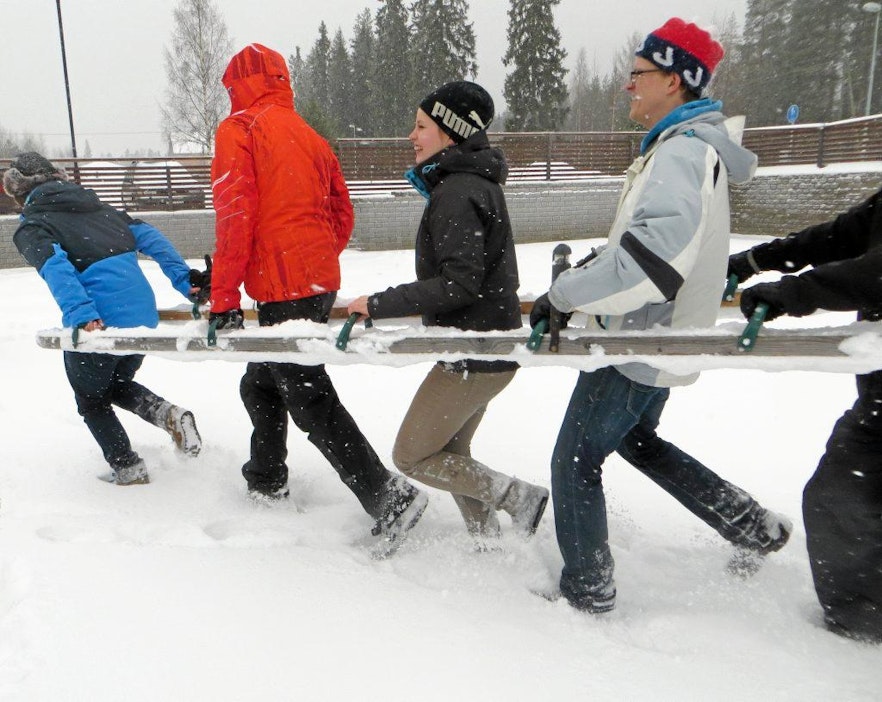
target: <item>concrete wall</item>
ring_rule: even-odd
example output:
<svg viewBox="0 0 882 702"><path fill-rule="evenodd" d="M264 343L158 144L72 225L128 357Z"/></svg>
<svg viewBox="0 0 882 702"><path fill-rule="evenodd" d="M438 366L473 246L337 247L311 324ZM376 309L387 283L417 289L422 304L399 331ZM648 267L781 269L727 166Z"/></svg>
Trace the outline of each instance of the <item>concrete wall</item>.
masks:
<svg viewBox="0 0 882 702"><path fill-rule="evenodd" d="M792 167L788 169L768 169L746 186L732 188L733 231L742 234L781 235L828 219L875 192L882 184L882 174L878 171L859 171ZM622 181L620 177L572 183L550 182L522 183L506 187L506 197L517 241L521 243L604 237L610 227ZM400 192L389 195L355 199L356 223L351 246L363 250L410 249L426 201L414 192ZM214 213L209 211L143 213L138 216L162 229L187 259L197 259L214 249ZM0 221L0 268L26 266L11 241L18 221L17 216L1 216Z"/></svg>

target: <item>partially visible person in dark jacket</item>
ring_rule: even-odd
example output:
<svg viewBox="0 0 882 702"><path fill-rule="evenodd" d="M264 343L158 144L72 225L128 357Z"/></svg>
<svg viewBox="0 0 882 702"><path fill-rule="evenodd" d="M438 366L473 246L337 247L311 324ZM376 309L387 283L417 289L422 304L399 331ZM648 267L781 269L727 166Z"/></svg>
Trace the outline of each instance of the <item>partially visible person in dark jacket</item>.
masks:
<svg viewBox="0 0 882 702"><path fill-rule="evenodd" d="M486 131L495 114L491 95L475 83L463 81L444 84L421 101L410 137L417 164L406 176L428 201L416 236L416 281L355 299L347 309L375 319L421 314L424 324L480 331L519 329L522 325L517 289L519 284L512 229L502 189L508 169L502 152L489 144ZM501 529L495 512L501 509L510 514L516 531L527 537L535 532L548 499L548 490L492 470L471 457L470 444L490 401L510 383L518 367L514 362L467 360L452 363L440 362L433 367L412 401L395 443L392 460L403 473L428 485L451 493L471 533L479 537L497 537Z"/></svg>
<svg viewBox="0 0 882 702"><path fill-rule="evenodd" d="M829 629L844 636L882 643L882 370L857 376L858 400L836 423L818 467L803 491L803 515L815 588ZM750 318L760 302L768 305L767 321L784 314L800 317L821 309L836 311L857 310L859 320L877 321L882 319L882 191L832 220L730 256L728 275L735 274L741 282L764 270L787 273L778 282L757 284L741 292L741 310Z"/></svg>
<svg viewBox="0 0 882 702"><path fill-rule="evenodd" d="M231 98L231 114L218 126L212 170L214 205L217 214L215 254L212 275L211 318L221 329L242 327L240 285L257 304L259 326L269 326L300 318L326 323L340 284L339 256L350 238L354 220L353 209L338 161L327 142L304 121L294 108L294 96L285 59L278 53L260 44L250 44L232 58L222 78ZM401 476L389 473L342 403L324 366L288 363L248 363L239 391L253 426L250 460L241 469L252 497L273 500L288 497L287 414L329 462L375 522L374 533L397 546L425 509L427 497Z"/></svg>
<svg viewBox="0 0 882 702"><path fill-rule="evenodd" d="M101 202L95 193L69 181L65 172L34 151L17 156L3 176L4 189L22 208L21 221L14 235L14 243L24 258L43 277L62 312L63 326L91 331L111 327L156 327L159 320L154 294L138 263L139 252L155 260L178 292L190 299L199 294L204 279L199 271L191 270L169 241L157 229ZM169 432L179 450L196 457L202 445L192 413L174 405L133 380L143 362L143 355L117 355L94 353L64 352L66 374L75 394L78 410L112 469L107 479L120 486L150 482L146 464L132 448L129 438L113 409L114 404Z"/></svg>

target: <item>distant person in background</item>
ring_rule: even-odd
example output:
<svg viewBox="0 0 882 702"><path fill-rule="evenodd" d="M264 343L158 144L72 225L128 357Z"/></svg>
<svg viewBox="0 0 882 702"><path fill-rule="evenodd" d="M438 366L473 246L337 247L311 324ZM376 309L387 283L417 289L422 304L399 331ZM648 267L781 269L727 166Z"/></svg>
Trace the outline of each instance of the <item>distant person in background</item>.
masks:
<svg viewBox="0 0 882 702"><path fill-rule="evenodd" d="M814 585L830 631L850 637L882 644L882 370L857 376L858 400L836 423L818 467L803 491L803 515ZM768 305L767 321L784 314L800 317L820 309L844 311L857 310L859 320L882 321L882 191L832 220L730 256L727 276L734 274L742 282L763 271L779 271L786 274L776 282L757 284L741 292L741 310L749 319L760 302Z"/></svg>
<svg viewBox="0 0 882 702"><path fill-rule="evenodd" d="M108 327L156 327L159 320L154 293L137 262L139 252L155 260L177 291L192 301L207 282L200 271L190 269L168 240L157 229L101 202L94 192L69 181L65 172L34 151L18 155L3 176L4 191L22 208L21 221L14 235L14 243L27 262L38 270L61 309L63 326L93 331ZM143 355L117 355L65 351L64 362L67 376L75 395L78 410L112 469L107 481L120 485L148 484L149 476L145 461L133 450L127 433L114 412L113 405L125 409L168 432L181 452L195 457L201 450L201 441L192 413L172 404L133 380L144 359Z"/></svg>
<svg viewBox="0 0 882 702"><path fill-rule="evenodd" d="M350 238L355 217L338 161L330 147L297 113L286 62L280 54L259 44L250 44L232 58L222 78L231 98L231 114L218 127L212 173L216 228L210 319L220 328L239 328L243 325L240 286L257 302L259 326L269 326L300 318L326 324L340 284L339 257ZM403 478L388 471L341 402L324 366L287 363L248 363L239 391L252 423L251 458L241 469L251 496L275 501L289 496L287 456L288 414L329 462L375 522L374 533L398 545L426 508L427 498Z"/></svg>
<svg viewBox="0 0 882 702"><path fill-rule="evenodd" d="M730 233L729 181L746 182L752 177L757 157L739 145L742 123L727 120L721 112L722 104L703 95L724 48L702 28L674 17L646 37L636 51L626 90L630 98L630 118L648 130L641 144L641 154L630 167L606 247L590 261L560 274L547 294L537 300L530 318L534 327L555 308L566 315L581 310L611 331L714 326L720 303L720 281L726 266ZM615 605L614 563L609 544L602 470L606 458L614 451L661 487L744 554L745 563L757 563L755 556L779 550L787 541L792 527L788 520L764 508L747 493L655 433L672 387L693 383L698 374L678 375L635 362L580 374L564 417L552 458L552 490L557 536L565 564L560 579L560 593L574 608L591 613L609 612Z"/></svg>
<svg viewBox="0 0 882 702"><path fill-rule="evenodd" d="M480 331L519 329L523 325L517 291L519 283L512 229L502 189L508 170L503 153L489 144L486 130L495 115L491 95L475 83L460 81L443 85L424 98L417 109L414 129L410 135L417 165L406 176L427 201L416 237L416 280L353 301L347 310L377 319L421 314L425 325ZM397 468L417 481L451 493L471 534L480 537L497 537L501 529L495 512L501 509L510 515L516 531L527 537L535 532L548 500L548 490L491 469L471 457L470 444L490 401L512 381L518 366L512 361L465 360L436 363L415 395L395 441L393 458Z"/></svg>

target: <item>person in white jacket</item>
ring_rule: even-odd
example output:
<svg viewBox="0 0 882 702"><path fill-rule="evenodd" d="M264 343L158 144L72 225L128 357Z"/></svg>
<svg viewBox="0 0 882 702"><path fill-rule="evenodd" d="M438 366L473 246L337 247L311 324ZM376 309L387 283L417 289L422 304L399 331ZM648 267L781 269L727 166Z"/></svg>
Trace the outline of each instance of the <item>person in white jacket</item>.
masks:
<svg viewBox="0 0 882 702"><path fill-rule="evenodd" d="M656 327L695 328L714 326L728 259L730 229L729 182L747 182L756 167L756 156L739 145L743 120L727 120L721 112L722 104L704 96L711 74L723 55L723 47L697 25L673 18L647 36L636 52L626 91L630 96L630 118L649 130L641 145L641 154L629 169L607 245L590 261L560 274L547 294L538 299L530 319L533 326L555 309L565 315L580 310L608 330L638 330ZM696 374L681 377L637 362L580 374L561 427L552 458L552 496L558 542L564 561L560 582L561 595L575 608L596 614L613 610L616 597L601 468L607 456L615 451L738 548L741 558L780 550L792 530L788 520L761 507L748 493L727 481L655 433L671 387L695 382Z"/></svg>

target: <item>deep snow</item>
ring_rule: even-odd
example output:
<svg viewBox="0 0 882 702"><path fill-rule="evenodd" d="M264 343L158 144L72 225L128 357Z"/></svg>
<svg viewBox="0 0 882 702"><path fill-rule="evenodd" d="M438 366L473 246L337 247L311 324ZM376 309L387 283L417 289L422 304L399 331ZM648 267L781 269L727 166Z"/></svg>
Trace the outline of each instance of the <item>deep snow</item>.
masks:
<svg viewBox="0 0 882 702"><path fill-rule="evenodd" d="M502 553L475 553L450 496L431 489L429 510L399 554L387 562L368 558L370 520L323 459L293 426L289 437L292 501L266 508L248 502L239 469L247 455L250 426L237 394L243 364L218 361L181 363L149 356L137 378L156 392L194 411L206 446L197 460L176 456L166 434L122 412L134 444L150 466L153 484L122 489L94 479L106 466L76 411L58 352L36 348L34 331L59 325L60 315L44 284L30 268L0 271L0 298L5 301L0 339L4 391L0 396L4 449L0 489L0 700L543 700L878 700L882 649L846 641L824 631L811 583L800 514L801 489L816 465L833 422L855 399L853 375L820 372L706 371L695 385L674 390L659 431L796 523L791 543L750 580L733 579L723 572L731 551L725 542L615 455L606 464L605 478L619 598L616 611L600 618L584 615L530 593L554 585L560 568L551 508L530 542L506 536ZM549 457L576 372L566 368L528 368L491 406L474 444L474 455L493 467L548 486ZM330 367L339 393L388 466L398 422L429 365L398 368L358 365ZM344 252L343 299L412 279L412 252ZM519 246L523 295L547 289L552 243ZM182 302L152 263L144 264L162 307ZM850 314L813 317L814 325L848 323ZM571 242L575 255L597 242ZM735 237L733 251L756 241Z"/></svg>

